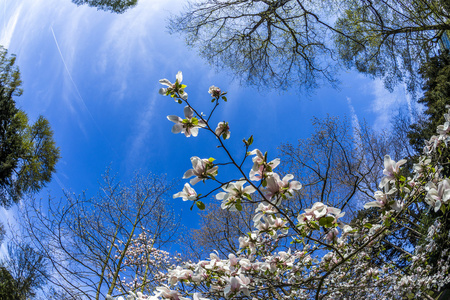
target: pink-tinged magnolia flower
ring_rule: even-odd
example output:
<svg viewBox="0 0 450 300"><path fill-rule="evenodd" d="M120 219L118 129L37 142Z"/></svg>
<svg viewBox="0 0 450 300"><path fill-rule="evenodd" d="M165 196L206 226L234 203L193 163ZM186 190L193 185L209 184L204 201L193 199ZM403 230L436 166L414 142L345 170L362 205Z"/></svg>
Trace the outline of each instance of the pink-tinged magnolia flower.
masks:
<svg viewBox="0 0 450 300"><path fill-rule="evenodd" d="M193 201L197 199L197 194L195 190L187 183L186 183L182 191L177 193L173 195L173 198L176 198L181 197L183 201L187 201L189 200Z"/></svg>
<svg viewBox="0 0 450 300"><path fill-rule="evenodd" d="M439 135L439 139L444 140L446 144L447 139L446 137L448 134L450 130L450 115L448 114L444 114L444 119L445 117L446 122L442 125L437 126L437 132L440 136Z"/></svg>
<svg viewBox="0 0 450 300"><path fill-rule="evenodd" d="M201 297L201 294L199 293L194 293L193 298L193 300L210 300L207 298Z"/></svg>
<svg viewBox="0 0 450 300"><path fill-rule="evenodd" d="M230 134L228 122L219 122L216 129L215 130L215 134L218 136L222 136L224 140L225 139L229 139L230 138Z"/></svg>
<svg viewBox="0 0 450 300"><path fill-rule="evenodd" d="M292 197L294 190L298 190L302 188L302 185L297 181L288 182L295 177L291 174L286 174L281 181L278 173L273 173L267 177L267 186L265 190L266 197L272 198L278 195L283 195L286 197Z"/></svg>
<svg viewBox="0 0 450 300"><path fill-rule="evenodd" d="M374 195L376 201L370 202L365 204L364 207L366 209L373 207L384 208L390 206L395 210L399 210L400 208L395 200L390 201L388 198L391 195L397 192L397 188L393 188L388 191L384 192L380 191L376 191ZM385 187L385 190L387 190L387 187Z"/></svg>
<svg viewBox="0 0 450 300"><path fill-rule="evenodd" d="M194 116L194 112L189 106L185 106L184 111L185 119L181 119L180 117L173 115L167 116L167 119L175 123L175 124L172 128L172 133L184 133L186 137L190 137L191 135L195 137L198 135L198 128L202 128L206 126L206 124L203 120L199 120Z"/></svg>
<svg viewBox="0 0 450 300"><path fill-rule="evenodd" d="M189 178L193 176L197 176L189 181L193 186L200 181L208 179L217 175L218 166L214 166L212 158L208 159L201 159L195 156L196 157L191 157L191 161L194 169L190 169L183 174L183 179Z"/></svg>
<svg viewBox="0 0 450 300"><path fill-rule="evenodd" d="M326 238L325 238L328 243L332 242L337 240L337 236L339 232L338 232L337 228L333 228L329 230L326 235Z"/></svg>
<svg viewBox="0 0 450 300"><path fill-rule="evenodd" d="M267 204L267 205L263 203L259 203L259 204L255 211L256 214L254 215L253 220L254 223L258 223L263 216L267 214L270 215L272 215L278 212L278 210L271 204Z"/></svg>
<svg viewBox="0 0 450 300"><path fill-rule="evenodd" d="M247 182L244 180L240 180L235 182L232 182L221 188L226 192L221 192L216 195L216 200L222 200L222 206L221 204L222 209L228 209L232 211L236 211L237 210L235 206L238 200L242 200L242 199L250 197L250 194L255 192L257 190L253 186L249 185L244 188L243 185Z"/></svg>
<svg viewBox="0 0 450 300"><path fill-rule="evenodd" d="M316 219L317 220L325 216L330 216L328 215L334 216L336 220L341 217L345 215L345 211L341 213L341 210L337 208L331 207L329 207L321 202L315 202L311 208L312 209L305 209L305 213L306 215L310 215Z"/></svg>
<svg viewBox="0 0 450 300"><path fill-rule="evenodd" d="M238 278L237 276L227 279L228 283L225 287L224 290L224 294L227 299L231 296L238 294L239 292L243 292L247 297L250 297L250 293L248 289L248 285L250 284L250 279L246 277L242 274L240 274Z"/></svg>
<svg viewBox="0 0 450 300"><path fill-rule="evenodd" d="M210 93L213 98L219 98L223 93L222 94L221 89L213 85L209 88L208 93Z"/></svg>
<svg viewBox="0 0 450 300"><path fill-rule="evenodd" d="M183 72L179 71L176 76L176 80L175 83L171 83L168 79L163 79L159 80L160 83L167 86L167 88L161 88L159 91L160 94L166 96L170 95L171 97L175 97L175 94L177 94L184 100L186 100L188 96L184 89L187 86L181 84L183 78L182 73ZM176 103L177 102L179 101L175 99ZM178 102L181 103L181 100Z"/></svg>
<svg viewBox="0 0 450 300"><path fill-rule="evenodd" d="M164 299L177 300L189 300L188 298L182 297L180 293L176 291L172 290L171 290L166 286L159 286L161 287L157 287L156 290L157 291L155 296L158 297L163 297Z"/></svg>
<svg viewBox="0 0 450 300"><path fill-rule="evenodd" d="M395 174L396 176L400 170L400 166L401 166L407 162L407 160L403 159L397 162L397 163L393 160L391 159L389 155L385 155L384 160L384 165L385 169L383 170L383 174L386 176L382 178L382 179L379 185L380 188L384 187L387 183L392 182L393 182L395 178Z"/></svg>
<svg viewBox="0 0 450 300"><path fill-rule="evenodd" d="M437 148L441 141L438 136L432 136L429 140L425 140L425 146L423 150L425 154L429 155L430 154L437 149Z"/></svg>
<svg viewBox="0 0 450 300"><path fill-rule="evenodd" d="M450 198L450 180L446 178L446 179L443 180L439 182L437 188L434 183L430 182L427 188L428 188L428 192L426 196L425 200L429 205L433 207L435 212L437 212L443 204L447 204Z"/></svg>
<svg viewBox="0 0 450 300"><path fill-rule="evenodd" d="M257 149L255 149L248 154L251 155L257 155L251 160L255 163L254 164L251 171L250 172L250 180L254 181L258 181L270 174L273 170L276 167L280 164L280 160L281 159L277 158L269 162L267 162L267 155L263 155L261 151Z"/></svg>
<svg viewBox="0 0 450 300"><path fill-rule="evenodd" d="M313 218L313 216L305 213L301 214L299 214L297 218L299 226L300 225L304 225L310 222Z"/></svg>

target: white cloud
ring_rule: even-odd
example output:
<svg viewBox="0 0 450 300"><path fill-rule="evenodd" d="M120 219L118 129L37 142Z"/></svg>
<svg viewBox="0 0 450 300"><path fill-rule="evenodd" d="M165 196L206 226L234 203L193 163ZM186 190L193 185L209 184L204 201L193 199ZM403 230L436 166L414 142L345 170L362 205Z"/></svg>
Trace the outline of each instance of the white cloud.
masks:
<svg viewBox="0 0 450 300"><path fill-rule="evenodd" d="M13 207L8 210L7 211L4 207L0 207L0 219L6 231L6 234L5 239L0 248L0 259L4 258L2 257L7 257L7 244L8 240L14 232L14 234L17 234L16 230L15 230L18 226L16 219L16 214L17 208L18 207L14 206Z"/></svg>
<svg viewBox="0 0 450 300"><path fill-rule="evenodd" d="M383 82L379 79L375 79L372 83L369 84L373 95L375 97L372 103L371 108L372 112L374 112L376 116L373 126L375 130L382 130L384 129L389 130L393 115L394 116L397 114L399 109L403 107L407 107L411 116L412 110L412 106L411 98L406 94L406 90L403 85L397 86L392 93L387 90L384 86Z"/></svg>
<svg viewBox="0 0 450 300"><path fill-rule="evenodd" d="M130 145L127 150L126 159L126 165L134 167L137 158L141 156L144 147L149 147L146 143L149 139L150 134L150 130L153 125L152 123L154 119L153 117L157 98L162 97L158 94L155 94L148 100L147 109L141 112L141 114L135 120L139 120L135 126L134 134L130 138Z"/></svg>
<svg viewBox="0 0 450 300"><path fill-rule="evenodd" d="M349 107L352 125L353 133L353 137L357 143L361 144L360 135L357 133L360 132L360 125L358 117L353 106L351 102L351 98L347 97L347 102Z"/></svg>
<svg viewBox="0 0 450 300"><path fill-rule="evenodd" d="M145 1L140 1L137 7L129 10L123 14L114 16L109 23L107 29L104 34L104 38L98 52L98 69L103 72L115 70L114 78L115 84L118 88L118 100L124 98L128 85L128 79L133 76L135 71L132 66L135 65L137 60L140 68L145 68L147 72L153 70L155 62L165 61L170 62L167 57L161 57L161 48L166 46L159 43L164 40L164 34L170 40L170 36L165 31L166 22L169 15L169 8L174 7L180 7L181 0L170 0L160 1L149 0Z"/></svg>
<svg viewBox="0 0 450 300"><path fill-rule="evenodd" d="M23 6L23 4L21 4L17 7L14 10L14 11L9 19L6 16L6 4L3 4L4 11L3 12L3 20L4 22L3 27L0 34L0 45L4 46L7 50L9 48L14 32L16 28L17 22Z"/></svg>

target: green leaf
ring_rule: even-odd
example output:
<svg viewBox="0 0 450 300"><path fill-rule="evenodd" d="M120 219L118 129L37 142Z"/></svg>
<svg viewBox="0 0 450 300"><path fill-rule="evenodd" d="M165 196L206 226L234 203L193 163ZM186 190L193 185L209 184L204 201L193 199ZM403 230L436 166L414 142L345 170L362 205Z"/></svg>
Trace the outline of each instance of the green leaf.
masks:
<svg viewBox="0 0 450 300"><path fill-rule="evenodd" d="M227 97L223 96L222 95L222 99L226 102L227 102Z"/></svg>
<svg viewBox="0 0 450 300"><path fill-rule="evenodd" d="M215 159L211 157L207 160L211 162L215 161Z"/></svg>
<svg viewBox="0 0 450 300"><path fill-rule="evenodd" d="M248 144L249 146L252 145L253 141L253 136L252 134L248 140Z"/></svg>
<svg viewBox="0 0 450 300"><path fill-rule="evenodd" d="M327 216L329 217L324 217L319 220L319 225L323 226L328 227L331 225L335 218L331 216Z"/></svg>
<svg viewBox="0 0 450 300"><path fill-rule="evenodd" d="M240 203L236 203L235 206L238 211L242 211L242 205Z"/></svg>
<svg viewBox="0 0 450 300"><path fill-rule="evenodd" d="M363 225L365 228L371 229L373 227L371 223L367 223Z"/></svg>
<svg viewBox="0 0 450 300"><path fill-rule="evenodd" d="M197 208L198 207L200 210L204 210L205 208L205 204L201 201L196 201Z"/></svg>

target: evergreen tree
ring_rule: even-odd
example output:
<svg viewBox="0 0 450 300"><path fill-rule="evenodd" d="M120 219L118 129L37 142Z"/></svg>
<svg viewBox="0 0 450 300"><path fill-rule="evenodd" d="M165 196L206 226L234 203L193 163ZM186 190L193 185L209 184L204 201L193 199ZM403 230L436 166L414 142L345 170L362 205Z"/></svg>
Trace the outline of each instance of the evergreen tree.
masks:
<svg viewBox="0 0 450 300"><path fill-rule="evenodd" d="M420 73L424 81L422 89L424 92L424 96L417 101L427 106L424 112L425 116L411 126L411 129L408 135L411 144L416 151L416 152L421 153L425 144L425 137L429 137L436 134L436 127L445 123L444 114L447 112L446 105L450 105L450 55L448 51L445 51L439 55L432 58L420 68Z"/></svg>
<svg viewBox="0 0 450 300"><path fill-rule="evenodd" d="M41 115L34 124L29 124L28 118L25 112L17 108L13 97L22 95L21 84L19 69L15 66L15 56L7 56L7 50L0 46L0 205L8 207L13 203L18 201L23 194L30 192L37 192L51 180L51 176L55 171L55 167L59 157L59 151L53 139L53 134L48 121Z"/></svg>
<svg viewBox="0 0 450 300"><path fill-rule="evenodd" d="M46 284L48 276L46 261L42 255L34 250L30 245L23 243L16 244L8 244L8 254L9 258L0 261L0 299L9 300L25 300L36 295L37 290L41 289Z"/></svg>
<svg viewBox="0 0 450 300"><path fill-rule="evenodd" d="M130 8L134 7L137 4L138 0L72 0L72 2L78 5L78 6L87 4L87 5L91 7L95 7L99 10L109 11L111 12L120 14L123 13Z"/></svg>

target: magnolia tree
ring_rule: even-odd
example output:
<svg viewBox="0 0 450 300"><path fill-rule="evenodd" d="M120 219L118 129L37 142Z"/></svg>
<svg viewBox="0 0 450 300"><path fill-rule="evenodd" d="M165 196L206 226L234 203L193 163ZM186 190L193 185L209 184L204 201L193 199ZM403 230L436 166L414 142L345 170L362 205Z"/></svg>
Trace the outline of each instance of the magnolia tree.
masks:
<svg viewBox="0 0 450 300"><path fill-rule="evenodd" d="M230 128L227 122L212 123L212 116L220 102L227 101L225 93L213 85L209 89L213 106L209 115L200 114L190 103L179 71L174 84L167 79L159 80L165 87L160 90L161 94L172 97L177 103L184 104L184 118L172 115L167 117L173 123L172 132L196 137L200 132L212 134L229 161L217 162L212 158L191 157L192 168L185 172L183 178L191 180L174 197L191 202L202 210L205 206L202 200L212 195L221 202L221 208L231 211L241 211L244 205L251 203L256 206L253 217L253 231L239 238L239 251L224 257L212 252L208 258L197 262L184 262L162 274L165 284L155 288L153 295L146 296L141 293L130 293L127 299L170 299L174 300L193 299L358 299L395 299L416 298L435 299L450 282L449 269L450 265L447 222L450 193L450 180L440 175L439 155L450 139L450 113L445 115L447 122L438 127L438 135L431 138L424 150L424 154L414 166L414 174L410 177L401 176L400 170L407 160L395 162L387 154L384 159L383 177L374 196L375 201L366 203L363 208L375 210L371 218L358 219L347 225L343 220L345 212L321 202L314 203L311 207L298 212L294 217L285 208L285 204L303 186L289 174L282 177L274 171L281 161L257 149L250 149L254 138L243 139L244 156L238 161L227 147L227 141L230 137ZM406 229L416 235L418 242L397 250L402 254L396 260L383 259L381 241L398 231ZM409 227L425 207L434 219L428 229L423 226ZM223 165L233 165L239 173L240 178L227 179L219 170ZM210 191L202 195L197 193L194 187L200 181L211 184ZM251 158L253 164L249 172L244 170L245 162ZM399 259L405 263L398 264Z"/></svg>
<svg viewBox="0 0 450 300"><path fill-rule="evenodd" d="M154 236L150 231L143 229L141 233L132 238L127 248L123 246L124 241L118 240L119 247L116 256L116 260L123 255L124 257L120 272L126 275L121 278L121 287L127 291L135 291L146 292L150 291L159 285L164 284L166 280L164 272L171 268L175 267L175 264L181 261L180 255L172 255L168 252L157 248ZM109 277L112 278L114 274L110 272Z"/></svg>

